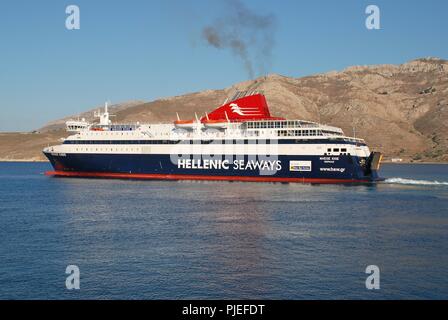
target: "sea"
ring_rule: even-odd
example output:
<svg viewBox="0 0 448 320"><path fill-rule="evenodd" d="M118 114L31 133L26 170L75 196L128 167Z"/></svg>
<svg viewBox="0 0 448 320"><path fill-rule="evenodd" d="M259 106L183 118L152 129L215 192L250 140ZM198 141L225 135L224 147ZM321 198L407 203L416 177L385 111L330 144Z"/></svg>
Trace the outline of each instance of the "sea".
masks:
<svg viewBox="0 0 448 320"><path fill-rule="evenodd" d="M404 164L383 164L381 172L386 182L368 185L335 185L233 182L147 181L45 177L44 172L50 169L49 163L0 163L0 299L306 299L448 299L448 165ZM79 270L79 289L73 288L73 277Z"/></svg>

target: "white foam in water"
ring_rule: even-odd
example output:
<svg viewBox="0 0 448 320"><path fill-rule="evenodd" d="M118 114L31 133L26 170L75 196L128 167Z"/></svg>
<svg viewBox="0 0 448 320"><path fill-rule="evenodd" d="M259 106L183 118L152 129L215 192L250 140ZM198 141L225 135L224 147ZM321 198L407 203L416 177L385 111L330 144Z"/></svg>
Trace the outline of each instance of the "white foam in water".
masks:
<svg viewBox="0 0 448 320"><path fill-rule="evenodd" d="M389 178L385 180L385 183L397 184L416 185L428 185L448 186L448 182L444 182L423 180L418 180L402 178Z"/></svg>

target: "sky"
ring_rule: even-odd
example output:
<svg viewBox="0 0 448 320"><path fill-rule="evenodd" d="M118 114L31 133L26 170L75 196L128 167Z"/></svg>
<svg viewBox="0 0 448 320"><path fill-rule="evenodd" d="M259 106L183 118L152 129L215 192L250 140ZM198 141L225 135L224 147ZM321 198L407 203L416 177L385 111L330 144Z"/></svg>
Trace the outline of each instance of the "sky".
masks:
<svg viewBox="0 0 448 320"><path fill-rule="evenodd" d="M399 0L315 0L311 1L291 0L241 0L238 8L245 7L246 15L235 15L235 5L240 0L129 0L125 1L85 0L44 0L40 1L4 0L0 6L0 131L25 131L37 129L49 121L88 110L103 104L106 100L116 103L132 100L150 101L158 98L211 89L221 89L257 76L274 73L296 77L343 69L351 65L398 64L417 58L430 56L448 59L448 0L411 1ZM227 48L225 43L211 45L203 35L206 26L213 26L217 32L230 31L247 35L248 45L245 49L254 70L253 75L249 73L240 52ZM380 30L366 29L366 6L374 4L380 9ZM80 10L80 30L66 29L66 8L70 5L77 5ZM265 18L269 18L269 30L259 24ZM244 28L252 22L255 27L248 31Z"/></svg>

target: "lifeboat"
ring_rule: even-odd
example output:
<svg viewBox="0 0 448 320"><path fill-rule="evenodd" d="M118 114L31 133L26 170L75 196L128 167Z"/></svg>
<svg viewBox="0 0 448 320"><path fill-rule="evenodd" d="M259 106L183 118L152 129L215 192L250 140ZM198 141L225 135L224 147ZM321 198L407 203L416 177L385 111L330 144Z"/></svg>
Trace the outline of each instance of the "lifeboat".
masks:
<svg viewBox="0 0 448 320"><path fill-rule="evenodd" d="M193 129L195 127L195 123L194 120L178 120L174 121L174 126L175 124L176 128L189 129Z"/></svg>
<svg viewBox="0 0 448 320"><path fill-rule="evenodd" d="M205 127L209 128L218 129L223 129L227 127L229 122L226 120L219 120L205 119L201 122L203 123Z"/></svg>

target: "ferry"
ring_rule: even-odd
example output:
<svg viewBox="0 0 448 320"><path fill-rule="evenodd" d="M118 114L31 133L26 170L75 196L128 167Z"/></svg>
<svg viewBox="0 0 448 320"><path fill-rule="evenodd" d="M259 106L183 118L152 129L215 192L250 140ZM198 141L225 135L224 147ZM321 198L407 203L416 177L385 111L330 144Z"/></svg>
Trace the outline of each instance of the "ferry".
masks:
<svg viewBox="0 0 448 320"><path fill-rule="evenodd" d="M182 120L177 115L177 120L167 124L111 123L107 103L103 112L94 113L100 122L70 121L66 122L67 130L73 134L57 145L45 148L43 152L55 170L46 172L48 176L66 177L181 180L207 180L269 182L326 183L370 183L383 180L378 173L382 157L380 152L371 152L363 139L346 136L341 128L303 120L288 120L284 118L271 116L265 96L261 91L238 92L219 107L201 117L195 115L194 119Z"/></svg>

